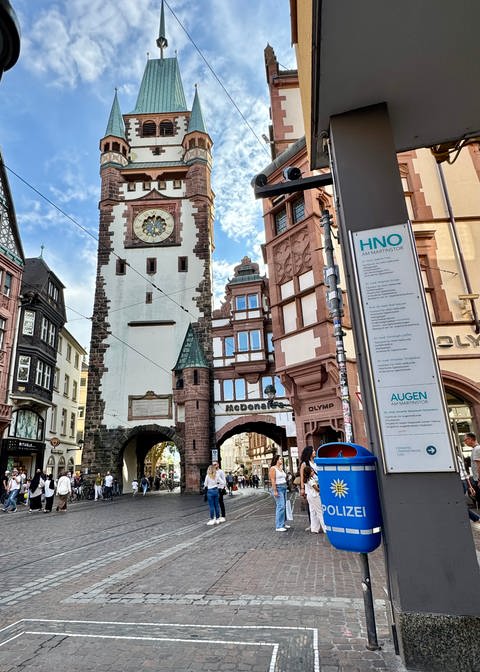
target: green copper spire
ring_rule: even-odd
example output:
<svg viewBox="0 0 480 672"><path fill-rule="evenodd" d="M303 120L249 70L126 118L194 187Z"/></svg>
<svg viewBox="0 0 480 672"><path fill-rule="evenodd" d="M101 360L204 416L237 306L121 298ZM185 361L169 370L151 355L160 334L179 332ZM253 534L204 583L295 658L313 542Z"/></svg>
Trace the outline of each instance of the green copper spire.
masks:
<svg viewBox="0 0 480 672"><path fill-rule="evenodd" d="M115 94L105 134L106 137L110 135L119 138L126 139L125 134L125 128L123 119L118 101L117 93L117 89L115 89Z"/></svg>
<svg viewBox="0 0 480 672"><path fill-rule="evenodd" d="M206 127L204 121L202 111L198 94L198 90L195 84L195 94L190 118L187 133L195 131L205 133L207 133Z"/></svg>
<svg viewBox="0 0 480 672"><path fill-rule="evenodd" d="M202 346L201 346L191 324L190 324L188 328L177 362L173 370L176 371L182 371L187 368L209 368L209 365L205 356Z"/></svg>
<svg viewBox="0 0 480 672"><path fill-rule="evenodd" d="M163 51L168 45L168 41L166 37L165 27L164 6L164 0L162 0L161 9L160 23L159 32L159 36L157 39L156 44L160 50L160 54L162 60L163 58Z"/></svg>
<svg viewBox="0 0 480 672"><path fill-rule="evenodd" d="M136 104L133 112L139 114L166 113L186 111L187 107L180 72L176 58L148 59L146 66Z"/></svg>

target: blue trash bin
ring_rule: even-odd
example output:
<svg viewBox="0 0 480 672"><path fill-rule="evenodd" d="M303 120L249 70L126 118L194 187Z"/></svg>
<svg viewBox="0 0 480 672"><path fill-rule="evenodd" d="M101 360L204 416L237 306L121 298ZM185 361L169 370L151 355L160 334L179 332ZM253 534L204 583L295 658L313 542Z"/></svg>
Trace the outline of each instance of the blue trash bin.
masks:
<svg viewBox="0 0 480 672"><path fill-rule="evenodd" d="M357 444L337 442L321 445L317 452L317 456L314 460L318 469L317 473L325 525L328 538L332 545L339 550L368 553L377 548L381 542L382 519L376 474L377 457L365 448Z"/></svg>

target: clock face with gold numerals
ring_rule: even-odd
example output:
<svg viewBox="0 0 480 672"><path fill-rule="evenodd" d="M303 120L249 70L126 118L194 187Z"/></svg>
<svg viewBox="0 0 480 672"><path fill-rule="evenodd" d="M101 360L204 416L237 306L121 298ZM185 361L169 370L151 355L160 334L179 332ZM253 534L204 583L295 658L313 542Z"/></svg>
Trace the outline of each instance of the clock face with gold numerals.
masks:
<svg viewBox="0 0 480 672"><path fill-rule="evenodd" d="M133 225L133 230L136 236L141 240L148 243L158 243L168 238L171 234L174 228L174 220L171 214L161 209L156 208L154 209L144 210L135 217Z"/></svg>

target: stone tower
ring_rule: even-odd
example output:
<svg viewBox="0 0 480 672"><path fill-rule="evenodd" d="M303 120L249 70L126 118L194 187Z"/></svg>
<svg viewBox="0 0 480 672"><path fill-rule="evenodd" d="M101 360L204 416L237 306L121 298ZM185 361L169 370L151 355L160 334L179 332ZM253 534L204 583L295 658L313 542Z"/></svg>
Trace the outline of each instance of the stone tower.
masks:
<svg viewBox="0 0 480 672"><path fill-rule="evenodd" d="M159 39L160 58L147 60L134 111L122 115L116 92L104 137L100 140L101 190L98 259L87 398L83 466L91 474L112 469L127 491L132 478L143 472L145 456L153 446L167 440L174 442L181 454L183 490L198 491L202 472L209 458L207 445L200 451L188 433L191 428L189 413L199 417L196 401L191 395L200 394L208 443L213 433L211 407L211 255L213 243L213 195L211 187L211 140L206 130L198 92L195 88L192 108L188 111L177 58L164 58L167 43L162 2ZM194 339L201 366L185 373L183 381L192 377L192 388L187 404L177 389L181 356L186 342ZM201 385L193 384L193 375L201 378Z"/></svg>

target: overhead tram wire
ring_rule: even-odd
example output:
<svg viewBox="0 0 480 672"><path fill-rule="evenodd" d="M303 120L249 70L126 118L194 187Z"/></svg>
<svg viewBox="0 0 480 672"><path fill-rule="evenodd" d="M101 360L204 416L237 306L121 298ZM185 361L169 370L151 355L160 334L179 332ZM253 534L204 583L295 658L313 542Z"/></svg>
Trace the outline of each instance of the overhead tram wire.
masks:
<svg viewBox="0 0 480 672"><path fill-rule="evenodd" d="M109 247L101 242L98 237L82 225L46 196L25 179L8 166L3 164L6 169L24 184L59 212L81 230L97 242L99 248L112 253L119 260L123 259L114 249ZM161 288L128 262L125 263L136 274L173 303L183 311L190 315L193 319L195 316L187 308L173 299Z"/></svg>
<svg viewBox="0 0 480 672"><path fill-rule="evenodd" d="M146 355L129 344L117 336L110 330L108 330L108 334L121 343L132 350L139 355L169 375L171 375L171 370L168 370L150 358ZM93 320L93 317L88 317L84 315L77 310L66 305L64 307L78 315L84 319L91 321Z"/></svg>
<svg viewBox="0 0 480 672"><path fill-rule="evenodd" d="M263 149L271 159L270 151L266 147L264 142L260 139L251 125L248 121L223 83L187 30L168 3L167 0L165 0L165 4L185 34L206 65L207 67L223 90L225 94L240 116L245 124L257 140Z"/></svg>
<svg viewBox="0 0 480 672"><path fill-rule="evenodd" d="M118 337L109 330L108 329L108 334L139 355L169 375L171 375L171 370L168 370L150 358L146 355L129 344ZM85 320L92 321L94 317L89 317L84 315L77 310L65 304L65 308L80 316L80 318ZM23 283L24 285L29 286L35 289L37 287L28 283Z"/></svg>

